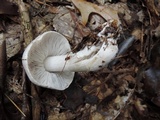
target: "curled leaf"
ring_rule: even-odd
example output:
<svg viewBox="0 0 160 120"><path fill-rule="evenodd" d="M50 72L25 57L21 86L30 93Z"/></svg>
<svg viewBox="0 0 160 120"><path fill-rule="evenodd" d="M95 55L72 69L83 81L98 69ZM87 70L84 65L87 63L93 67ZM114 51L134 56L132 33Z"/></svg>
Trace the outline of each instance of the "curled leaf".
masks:
<svg viewBox="0 0 160 120"><path fill-rule="evenodd" d="M78 8L81 14L82 18L82 22L85 26L87 22L90 14L92 13L96 13L100 15L106 20L110 20L110 19L114 20L117 24L118 25L122 24L121 23L118 16L118 12L117 11L113 9L108 6L109 7L103 6L99 6L93 3L88 2L84 0L72 0L73 4Z"/></svg>

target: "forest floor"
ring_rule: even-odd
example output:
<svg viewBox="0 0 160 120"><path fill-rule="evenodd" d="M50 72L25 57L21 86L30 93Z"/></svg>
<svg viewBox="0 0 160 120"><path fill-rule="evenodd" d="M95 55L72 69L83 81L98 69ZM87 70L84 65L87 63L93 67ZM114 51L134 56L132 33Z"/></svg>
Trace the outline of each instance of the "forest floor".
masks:
<svg viewBox="0 0 160 120"><path fill-rule="evenodd" d="M160 26L159 22L160 16L160 0L74 0L10 0L10 2L6 0L1 0L0 11L0 62L1 60L0 67L0 112L0 120L56 120L145 120L160 120L160 38ZM76 72L72 84L66 89L61 91L37 86L30 82L30 81L26 74L22 64L22 55L25 49L31 41L41 34L47 31L57 31L66 37L70 44L73 52L76 52L88 45L93 45L97 39L97 35L103 28L104 23L108 22L112 19L112 22L108 28L108 31L113 33L117 40L117 43L121 52L116 57L107 67L93 72Z"/></svg>

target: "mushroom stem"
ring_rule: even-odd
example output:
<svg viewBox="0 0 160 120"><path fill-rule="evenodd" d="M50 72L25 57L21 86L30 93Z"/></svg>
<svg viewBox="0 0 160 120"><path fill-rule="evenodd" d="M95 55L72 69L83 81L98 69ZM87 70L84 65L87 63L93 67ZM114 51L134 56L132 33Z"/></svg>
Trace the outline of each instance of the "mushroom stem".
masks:
<svg viewBox="0 0 160 120"><path fill-rule="evenodd" d="M115 56L118 50L117 44L111 43L112 40L107 43L107 45L104 41L103 43L101 47L101 48L95 46L89 47L91 48L86 47L82 50L76 53L69 53L68 55L54 56L52 58L52 56L45 59L44 64L45 69L50 72L56 72L67 71L76 72L91 71L95 71L100 69L108 65L109 62L114 59Z"/></svg>

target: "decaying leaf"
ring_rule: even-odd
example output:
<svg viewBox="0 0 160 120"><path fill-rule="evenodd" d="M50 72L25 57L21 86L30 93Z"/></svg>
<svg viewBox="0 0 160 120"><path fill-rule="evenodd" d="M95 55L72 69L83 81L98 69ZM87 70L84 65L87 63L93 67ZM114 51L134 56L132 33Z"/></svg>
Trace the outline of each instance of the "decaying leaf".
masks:
<svg viewBox="0 0 160 120"><path fill-rule="evenodd" d="M66 97L66 99L63 104L66 108L73 110L74 110L80 105L84 103L85 92L77 85L74 83L72 83L69 88L67 88L64 92L64 93Z"/></svg>
<svg viewBox="0 0 160 120"><path fill-rule="evenodd" d="M8 65L7 82L10 85L6 92L15 93L14 96L19 96L19 99L22 99L21 92L28 97L32 102L31 106L33 111L32 118L38 118L52 120L115 120L135 120L141 116L144 117L143 114L147 113L145 117L151 116L151 120L155 118L149 113L154 107L158 109L157 113L159 112L160 100L160 91L159 87L160 83L155 81L159 81L160 71L156 71L155 74L148 74L144 77L138 78L139 82L136 83L136 79L142 66L149 62L155 67L159 67L160 62L159 58L159 44L158 44L160 33L160 27L152 28L150 18L152 22L159 20L159 9L155 8L158 6L158 0L156 1L128 0L62 0L60 1L56 0L9 0L7 1L18 1L19 5L24 6L20 10L21 13L22 27L17 20L15 25L12 21L4 25L6 32L5 34L7 46L7 55L9 59ZM128 36L132 35L136 37L136 40L133 40L128 46L131 46L127 50L124 55L117 57L120 60L110 69L106 68L102 70L94 72L80 72L78 73L80 77L75 76L75 80L77 85L71 86L66 90L64 91L49 90L44 88L40 90L38 96L36 90L32 85L32 92L29 91L25 92L22 88L25 83L23 83L21 75L22 66L19 60L19 55L24 49L21 47L24 40L28 43L32 40L32 35L37 36L45 31L50 31L55 30L66 36L72 48L73 52L76 52L87 45L91 45L97 42L97 33L102 29L102 24L110 19L114 20L116 25L121 24L120 30L114 29L113 33L121 34L118 40L118 46L123 41L127 41ZM27 5L31 9L27 9L31 15L29 15L23 8ZM146 50L150 50L150 62L146 57L149 52ZM70 5L75 5L76 10L69 8ZM143 92L153 93L150 97ZM0 9L4 14L4 10L11 10L6 8L4 9ZM14 118L12 119L16 119L17 115L14 111ZM19 102L22 106L25 101L23 98L23 103ZM157 116L158 120L160 119L160 115ZM110 25L108 30L112 30ZM133 24L138 22L142 24ZM11 112L15 109L9 109ZM33 33L31 28L33 25ZM117 38L117 34L113 37ZM26 84L29 89L31 87ZM138 92L137 91L137 86L139 87ZM147 104L151 103L151 107ZM10 108L8 104L6 108ZM20 118L24 120L28 118ZM77 14L77 9L80 12ZM154 45L157 45L156 50ZM138 30L134 28L141 28ZM128 45L126 43L124 48ZM1 2L6 1L7 0L3 0ZM144 62L141 60L147 60ZM12 70L10 67L12 64ZM147 71L143 71L144 74ZM32 4L34 2L37 4ZM0 6L4 7L2 4Z"/></svg>
<svg viewBox="0 0 160 120"><path fill-rule="evenodd" d="M71 120L75 118L75 115L67 111L66 112L62 112L54 110L55 111L52 111L49 113L48 120Z"/></svg>
<svg viewBox="0 0 160 120"><path fill-rule="evenodd" d="M12 57L17 54L20 50L21 48L21 44L23 40L23 35L21 31L21 26L19 25L13 24L11 25L10 25L6 27L7 33L5 33L6 45L7 51L7 55L8 59Z"/></svg>
<svg viewBox="0 0 160 120"><path fill-rule="evenodd" d="M158 25L154 31L153 29L153 32L156 37L160 37L160 25Z"/></svg>
<svg viewBox="0 0 160 120"><path fill-rule="evenodd" d="M134 104L139 114L144 115L145 110L146 112L147 106L146 105L142 105L142 103L140 99L136 99L138 100L135 100Z"/></svg>
<svg viewBox="0 0 160 120"><path fill-rule="evenodd" d="M155 15L159 16L158 10L155 6L155 1L146 0L146 5L149 10L151 13L152 14L157 14Z"/></svg>
<svg viewBox="0 0 160 120"><path fill-rule="evenodd" d="M28 9L26 6L26 5L23 1L19 0L17 0L17 3L19 8L21 19L21 23L23 30L23 34L25 39L23 40L25 41L24 45L25 47L33 40L32 29L32 24L31 23L29 14Z"/></svg>
<svg viewBox="0 0 160 120"><path fill-rule="evenodd" d="M105 120L105 117L101 114L97 112L93 112L90 116L90 120Z"/></svg>
<svg viewBox="0 0 160 120"><path fill-rule="evenodd" d="M16 5L12 3L7 0L1 0L0 9L0 14L13 15L18 15L18 7Z"/></svg>
<svg viewBox="0 0 160 120"><path fill-rule="evenodd" d="M84 91L88 93L91 93L98 97L99 100L102 100L113 93L113 90L110 88L108 88L108 85L103 83L99 80L94 80L92 81L91 82L91 83L83 87Z"/></svg>
<svg viewBox="0 0 160 120"><path fill-rule="evenodd" d="M13 17L18 15L19 13L18 14L18 9L17 5L16 5L12 3L7 0L1 0L0 9L0 31L6 31L6 27L5 29L6 25L6 22L8 22L10 18L12 21L12 18L14 22L14 18Z"/></svg>
<svg viewBox="0 0 160 120"><path fill-rule="evenodd" d="M145 4L148 11L148 12L150 19L150 25L154 26L155 27L159 24L159 20L156 18L159 17L160 14L159 14L158 10L155 6L156 2L152 0L153 1L147 0L143 3ZM158 4L158 1L157 2Z"/></svg>
<svg viewBox="0 0 160 120"><path fill-rule="evenodd" d="M106 20L111 20L109 19L115 20L115 21L117 24L118 25L122 24L121 23L118 16L118 11L114 10L115 9L108 7L110 6L105 7L107 6L99 6L93 3L88 2L84 0L72 0L73 4L78 8L81 14L82 18L82 22L85 26L86 25L90 14L92 13L96 13L100 15Z"/></svg>

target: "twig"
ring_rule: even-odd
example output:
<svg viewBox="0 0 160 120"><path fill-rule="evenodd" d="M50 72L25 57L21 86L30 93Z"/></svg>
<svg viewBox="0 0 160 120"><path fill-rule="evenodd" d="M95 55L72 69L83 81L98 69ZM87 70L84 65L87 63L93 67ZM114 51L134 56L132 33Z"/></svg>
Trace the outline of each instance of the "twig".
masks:
<svg viewBox="0 0 160 120"><path fill-rule="evenodd" d="M25 4L22 0L17 0L17 3L19 7L20 14L21 20L21 24L23 29L24 41L25 41L24 46L25 47L33 40L32 29L32 27L29 15L28 9Z"/></svg>
<svg viewBox="0 0 160 120"><path fill-rule="evenodd" d="M33 84L31 84L31 92L33 93L31 93L33 97L34 98L36 99L32 99L32 119L35 120L40 120L40 113L41 109L39 97L37 91L36 87L37 88L39 87L37 87Z"/></svg>
<svg viewBox="0 0 160 120"><path fill-rule="evenodd" d="M7 99L12 103L23 116L26 117L26 116L23 112L16 104L10 97L5 94L4 94Z"/></svg>
<svg viewBox="0 0 160 120"><path fill-rule="evenodd" d="M123 104L125 105L121 106L122 107L118 110L120 111L117 111L117 113L112 120L115 120L120 114L125 107L127 107L127 106L129 103L129 101L133 95L133 94L135 90L136 85L134 85L134 88L129 92L127 98L126 96L126 100Z"/></svg>
<svg viewBox="0 0 160 120"><path fill-rule="evenodd" d="M0 118L5 119L7 119L5 114L4 107L4 82L6 78L6 69L7 65L6 60L7 60L6 49L6 42L5 42L3 33L1 33L0 36L0 109L1 113Z"/></svg>
<svg viewBox="0 0 160 120"><path fill-rule="evenodd" d="M27 90L27 86L26 81L27 83L26 79L26 75L24 69L23 70L22 77L23 81L23 85L22 83L23 89L23 98L22 96L23 101L22 106L22 110L26 115L26 117L22 116L21 115L21 120L27 120L31 118L30 113L31 113L30 110L29 103L28 99L30 99L26 96Z"/></svg>
<svg viewBox="0 0 160 120"><path fill-rule="evenodd" d="M7 60L6 55L7 57L6 52L6 43L4 39L3 33L1 33L0 36L0 87L3 91L3 87L4 81L6 77L6 58Z"/></svg>
<svg viewBox="0 0 160 120"><path fill-rule="evenodd" d="M30 19L28 10L24 2L22 1L24 0L17 0L17 4L18 4L21 17L21 23L23 28L24 40L25 41L24 46L25 47L33 40L32 25ZM40 116L40 110L41 112L40 105L39 101L36 101L32 99L32 119L35 120L39 120ZM32 94L33 98L37 98L38 100L38 95L36 90L35 87L36 87L35 85L31 83L31 96Z"/></svg>

